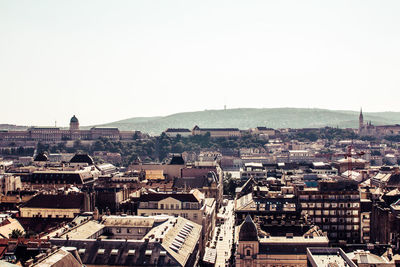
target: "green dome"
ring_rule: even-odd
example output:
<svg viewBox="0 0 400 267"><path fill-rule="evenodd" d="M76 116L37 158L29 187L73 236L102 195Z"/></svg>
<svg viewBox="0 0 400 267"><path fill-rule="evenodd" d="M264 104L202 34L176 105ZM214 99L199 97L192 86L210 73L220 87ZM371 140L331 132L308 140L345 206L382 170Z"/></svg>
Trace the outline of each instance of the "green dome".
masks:
<svg viewBox="0 0 400 267"><path fill-rule="evenodd" d="M73 123L78 123L79 122L75 115L71 118L70 122Z"/></svg>

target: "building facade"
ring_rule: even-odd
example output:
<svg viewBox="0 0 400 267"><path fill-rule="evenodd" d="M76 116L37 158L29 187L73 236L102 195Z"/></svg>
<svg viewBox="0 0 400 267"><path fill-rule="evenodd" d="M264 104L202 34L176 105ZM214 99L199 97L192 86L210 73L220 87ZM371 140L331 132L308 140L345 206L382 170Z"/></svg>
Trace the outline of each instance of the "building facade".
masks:
<svg viewBox="0 0 400 267"><path fill-rule="evenodd" d="M322 180L318 182L318 188L305 188L298 191L298 198L302 210L302 214L311 220L311 222L319 226L322 230L327 232L330 240L334 243L360 243L360 194L358 190L358 185L355 181L342 178L332 180Z"/></svg>
<svg viewBox="0 0 400 267"><path fill-rule="evenodd" d="M103 137L108 138L114 140L130 140L134 139L134 136L139 136L142 134L138 131L121 131L117 128L93 127L88 130L81 130L79 127L79 121L75 115L70 119L70 125L69 129L64 129L57 127L32 127L25 131L0 131L0 141L45 141L52 142L72 140L95 140Z"/></svg>

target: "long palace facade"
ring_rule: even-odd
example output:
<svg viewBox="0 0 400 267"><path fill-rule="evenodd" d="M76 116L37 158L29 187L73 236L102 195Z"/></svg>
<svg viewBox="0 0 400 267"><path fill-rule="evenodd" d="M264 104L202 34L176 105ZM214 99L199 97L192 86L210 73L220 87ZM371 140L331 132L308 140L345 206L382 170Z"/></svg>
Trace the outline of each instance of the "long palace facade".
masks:
<svg viewBox="0 0 400 267"><path fill-rule="evenodd" d="M70 125L69 129L62 129L58 127L32 127L24 131L0 131L0 141L52 141L75 140L94 140L98 139L102 137L108 138L114 140L128 140L133 139L135 134L141 134L137 131L121 131L117 128L106 128L94 127L88 130L79 130L79 121L74 114L70 121Z"/></svg>

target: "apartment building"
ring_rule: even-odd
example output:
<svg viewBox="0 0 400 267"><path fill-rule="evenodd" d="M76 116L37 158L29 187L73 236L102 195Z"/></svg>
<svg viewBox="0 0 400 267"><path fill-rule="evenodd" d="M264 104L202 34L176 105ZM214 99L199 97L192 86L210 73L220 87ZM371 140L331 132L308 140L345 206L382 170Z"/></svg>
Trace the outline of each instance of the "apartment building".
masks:
<svg viewBox="0 0 400 267"><path fill-rule="evenodd" d="M349 243L360 243L360 195L358 189L358 185L355 181L339 177L318 181L318 188L304 188L297 191L300 205L302 210L302 214L308 218L314 223L319 226L322 230L327 232L330 240L334 243L340 242Z"/></svg>
<svg viewBox="0 0 400 267"><path fill-rule="evenodd" d="M180 216L193 222L203 226L203 238L206 242L211 237L214 229L209 227L210 225L214 225L216 220L216 203L214 199L205 198L203 194L198 189L190 190L190 193L150 193L141 195L138 200L139 203L137 213L139 216L143 216L168 215L177 217Z"/></svg>

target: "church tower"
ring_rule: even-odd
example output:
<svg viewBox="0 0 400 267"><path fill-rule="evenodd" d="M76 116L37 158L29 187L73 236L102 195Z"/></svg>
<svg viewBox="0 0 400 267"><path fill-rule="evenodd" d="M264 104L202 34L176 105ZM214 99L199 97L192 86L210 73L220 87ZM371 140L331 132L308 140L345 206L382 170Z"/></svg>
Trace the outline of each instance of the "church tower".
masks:
<svg viewBox="0 0 400 267"><path fill-rule="evenodd" d="M359 132L361 131L364 126L364 120L362 110L362 109L361 107L359 118Z"/></svg>

